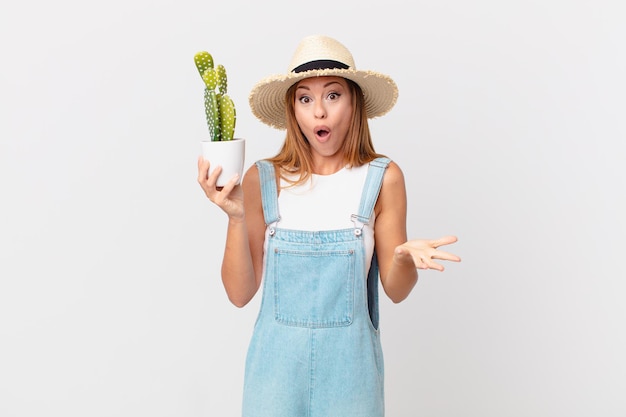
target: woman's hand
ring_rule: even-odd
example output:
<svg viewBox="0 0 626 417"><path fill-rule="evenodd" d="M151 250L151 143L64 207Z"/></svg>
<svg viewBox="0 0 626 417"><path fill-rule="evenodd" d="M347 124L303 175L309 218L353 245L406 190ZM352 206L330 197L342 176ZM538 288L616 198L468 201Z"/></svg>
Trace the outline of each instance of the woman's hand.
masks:
<svg viewBox="0 0 626 417"><path fill-rule="evenodd" d="M217 187L216 182L219 176L222 171L221 167L217 167L208 177L208 173L210 165L209 161L199 157L198 160L198 181L203 190L208 198L219 207L232 219L242 220L244 217L243 192L241 186L237 184L238 175L229 180L227 184L223 187Z"/></svg>
<svg viewBox="0 0 626 417"><path fill-rule="evenodd" d="M406 242L395 249L394 254L394 262L403 265L411 263L418 269L433 269L443 271L443 266L434 261L435 259L459 262L460 258L455 255L438 249L439 247L457 242L456 236L446 236L441 238L433 240L424 239L412 240Z"/></svg>

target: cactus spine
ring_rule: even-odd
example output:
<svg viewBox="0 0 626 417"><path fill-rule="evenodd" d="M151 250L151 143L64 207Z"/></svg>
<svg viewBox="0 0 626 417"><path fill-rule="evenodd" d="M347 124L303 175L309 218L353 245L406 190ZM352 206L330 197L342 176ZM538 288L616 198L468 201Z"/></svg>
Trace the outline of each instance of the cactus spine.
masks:
<svg viewBox="0 0 626 417"><path fill-rule="evenodd" d="M205 51L197 53L194 57L195 64L205 84L204 98L205 106L205 114L210 136L212 141L225 141L232 140L234 136L236 117L235 107L233 101L227 94L227 77L225 67L221 65L214 66L214 61L212 55Z"/></svg>

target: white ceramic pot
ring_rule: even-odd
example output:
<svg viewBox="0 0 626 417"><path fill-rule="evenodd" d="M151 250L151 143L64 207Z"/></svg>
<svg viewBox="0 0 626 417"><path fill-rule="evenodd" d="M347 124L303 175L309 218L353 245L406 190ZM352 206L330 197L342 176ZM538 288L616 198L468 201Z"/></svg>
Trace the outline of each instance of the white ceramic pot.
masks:
<svg viewBox="0 0 626 417"><path fill-rule="evenodd" d="M222 166L222 172L218 178L216 185L221 187L225 185L235 174L239 174L239 183L243 176L243 172L245 156L245 139L239 138L234 138L233 140L227 141L201 141L203 159L210 161L209 176L217 166Z"/></svg>

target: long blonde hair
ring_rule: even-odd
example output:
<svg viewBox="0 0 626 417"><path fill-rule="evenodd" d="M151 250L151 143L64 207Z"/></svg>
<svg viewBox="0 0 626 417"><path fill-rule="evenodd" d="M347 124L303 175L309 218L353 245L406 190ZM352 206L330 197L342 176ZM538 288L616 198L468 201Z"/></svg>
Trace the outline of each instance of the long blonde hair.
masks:
<svg viewBox="0 0 626 417"><path fill-rule="evenodd" d="M285 108L287 129L285 140L278 154L268 160L274 164L282 178L293 185L301 184L309 179L312 173L313 164L310 145L301 130L296 120L294 106L297 83L290 87L286 94L286 104ZM363 94L361 88L353 81L346 79L351 94L352 106L352 120L342 151L346 165L350 167L357 167L365 164L380 156L374 149L365 108ZM289 174L296 174L300 176L294 181L285 176Z"/></svg>

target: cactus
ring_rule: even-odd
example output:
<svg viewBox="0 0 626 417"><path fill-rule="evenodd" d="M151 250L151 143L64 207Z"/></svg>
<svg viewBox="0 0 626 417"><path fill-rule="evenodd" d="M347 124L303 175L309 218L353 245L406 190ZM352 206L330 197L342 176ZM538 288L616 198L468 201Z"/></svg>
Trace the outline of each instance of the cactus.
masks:
<svg viewBox="0 0 626 417"><path fill-rule="evenodd" d="M236 117L235 107L233 101L227 94L227 79L226 70L223 65L214 66L214 61L212 55L205 51L195 53L194 59L195 64L205 84L204 98L205 108L205 114L211 140L214 141L225 141L232 140L234 136Z"/></svg>

